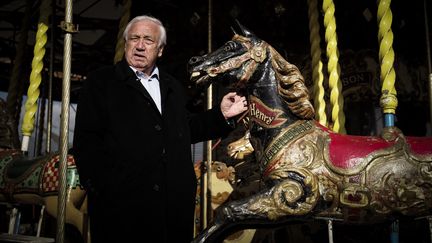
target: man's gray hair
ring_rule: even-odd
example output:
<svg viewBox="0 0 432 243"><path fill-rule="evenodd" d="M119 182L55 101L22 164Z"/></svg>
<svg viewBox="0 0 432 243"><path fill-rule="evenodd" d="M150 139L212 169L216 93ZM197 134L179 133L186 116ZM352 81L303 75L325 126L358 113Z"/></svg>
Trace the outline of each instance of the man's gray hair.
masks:
<svg viewBox="0 0 432 243"><path fill-rule="evenodd" d="M167 41L166 30L161 21L158 19L154 17L146 15L140 15L142 16L137 16L131 20L130 20L125 29L123 33L123 36L126 41L127 41L128 36L127 36L130 29L133 24L142 21L150 21L158 25L160 30L160 36L159 40L158 47L165 46Z"/></svg>

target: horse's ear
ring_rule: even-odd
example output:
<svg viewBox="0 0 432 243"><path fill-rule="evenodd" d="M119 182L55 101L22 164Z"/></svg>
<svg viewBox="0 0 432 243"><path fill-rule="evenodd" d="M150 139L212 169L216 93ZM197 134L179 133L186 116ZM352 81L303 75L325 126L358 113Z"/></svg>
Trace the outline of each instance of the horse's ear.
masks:
<svg viewBox="0 0 432 243"><path fill-rule="evenodd" d="M231 25L231 29L234 35L237 35L237 33L233 27Z"/></svg>
<svg viewBox="0 0 432 243"><path fill-rule="evenodd" d="M253 37L255 36L250 30L245 27L236 19L237 20L235 20L237 24L240 29L242 34L244 35L242 36L249 37Z"/></svg>

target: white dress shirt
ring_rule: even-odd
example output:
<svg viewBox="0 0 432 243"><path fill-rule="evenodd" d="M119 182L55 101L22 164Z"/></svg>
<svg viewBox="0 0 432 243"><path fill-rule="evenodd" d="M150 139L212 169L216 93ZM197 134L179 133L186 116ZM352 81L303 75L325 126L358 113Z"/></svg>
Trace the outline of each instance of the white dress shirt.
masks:
<svg viewBox="0 0 432 243"><path fill-rule="evenodd" d="M161 104L161 97L159 81L159 71L157 67L155 67L153 71L150 76L149 76L142 72L135 69L135 68L131 67L131 68L135 73L140 80L140 81L152 98L156 105L160 113L162 113Z"/></svg>

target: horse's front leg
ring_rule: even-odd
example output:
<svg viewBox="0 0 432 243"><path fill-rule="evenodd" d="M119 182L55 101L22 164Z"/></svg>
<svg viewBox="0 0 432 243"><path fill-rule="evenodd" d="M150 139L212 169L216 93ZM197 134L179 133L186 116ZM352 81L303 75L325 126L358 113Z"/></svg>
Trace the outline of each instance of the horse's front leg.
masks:
<svg viewBox="0 0 432 243"><path fill-rule="evenodd" d="M319 198L318 183L317 177L305 169L294 169L283 173L284 177L280 179L274 180L269 182L264 190L250 197L241 200L233 201L223 205L216 209L214 220L212 224L195 238L194 243L199 243L212 242L223 239L222 237L227 235L233 231L241 229L260 225L264 223L269 224L277 224L287 219L287 216L300 216L310 213L315 206Z"/></svg>
<svg viewBox="0 0 432 243"><path fill-rule="evenodd" d="M258 203L263 194L269 193L265 191L261 193L241 200L234 201L224 204L220 206L215 210L215 214L212 223L195 238L192 242L194 243L198 243L219 242L227 236L233 231L240 228L244 225L248 225L246 221L254 220L253 221L265 219L267 215L260 213L255 213L249 209L251 203Z"/></svg>

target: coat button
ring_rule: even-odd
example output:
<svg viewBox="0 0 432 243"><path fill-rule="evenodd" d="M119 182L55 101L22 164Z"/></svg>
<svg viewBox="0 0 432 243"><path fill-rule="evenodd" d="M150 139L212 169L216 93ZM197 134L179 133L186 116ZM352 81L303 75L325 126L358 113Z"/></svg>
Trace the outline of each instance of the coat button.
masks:
<svg viewBox="0 0 432 243"><path fill-rule="evenodd" d="M153 187L153 190L157 192L160 190L159 184L158 186L156 183Z"/></svg>
<svg viewBox="0 0 432 243"><path fill-rule="evenodd" d="M162 127L158 124L154 126L155 130L157 131L161 131L162 129Z"/></svg>

